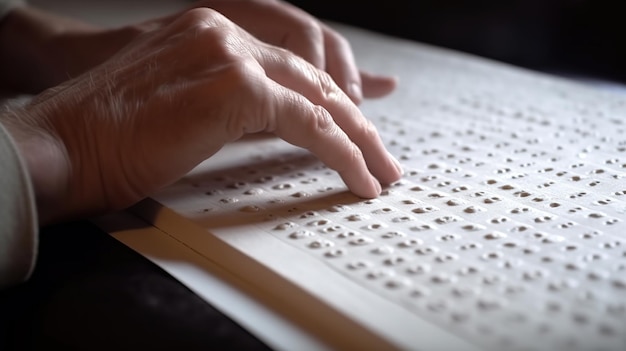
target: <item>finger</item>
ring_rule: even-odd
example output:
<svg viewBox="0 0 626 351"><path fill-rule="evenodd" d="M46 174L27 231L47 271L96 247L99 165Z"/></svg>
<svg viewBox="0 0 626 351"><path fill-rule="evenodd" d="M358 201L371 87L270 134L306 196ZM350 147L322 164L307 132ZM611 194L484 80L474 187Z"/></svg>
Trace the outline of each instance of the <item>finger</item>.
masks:
<svg viewBox="0 0 626 351"><path fill-rule="evenodd" d="M316 23L313 22L305 27L301 26L302 30L289 33L285 38L283 42L278 45L300 56L314 66L322 70L326 70L327 69L325 56L324 37L322 30Z"/></svg>
<svg viewBox="0 0 626 351"><path fill-rule="evenodd" d="M359 109L335 83L329 74L317 69L303 60L279 48L268 46L263 49L256 51L257 60L263 67L268 76L280 84L299 93L316 105L320 105L329 112L336 123L358 147L362 152L372 173L383 183L389 183L398 179L401 175L401 170L397 162L386 150L374 125L364 117Z"/></svg>
<svg viewBox="0 0 626 351"><path fill-rule="evenodd" d="M368 72L361 71L362 90L364 98L376 98L383 97L388 95L396 89L398 82L397 77L378 75L372 74Z"/></svg>
<svg viewBox="0 0 626 351"><path fill-rule="evenodd" d="M381 191L380 183L370 173L362 153L358 146L354 144L342 129L335 122L329 112L319 105L315 105L303 96L272 81L266 80L274 86L266 91L275 92L268 95L273 106L272 119L267 129L289 143L308 149L329 167L337 172L348 187L355 195L365 198L372 198L378 196Z"/></svg>
<svg viewBox="0 0 626 351"><path fill-rule="evenodd" d="M347 40L329 27L323 26L324 40L324 50L326 66L326 70L333 78L337 84L350 98L356 104L360 104L363 98L362 83L360 74L354 58L352 50Z"/></svg>

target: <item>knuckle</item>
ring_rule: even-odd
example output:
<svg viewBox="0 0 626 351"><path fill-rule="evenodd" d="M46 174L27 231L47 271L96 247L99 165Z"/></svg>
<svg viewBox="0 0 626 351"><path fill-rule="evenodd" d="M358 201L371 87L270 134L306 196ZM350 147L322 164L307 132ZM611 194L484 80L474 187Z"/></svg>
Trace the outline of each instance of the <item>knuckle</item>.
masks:
<svg viewBox="0 0 626 351"><path fill-rule="evenodd" d="M314 118L309 119L309 124L308 129L316 133L321 134L325 134L336 133L336 129L337 127L334 120L328 111L321 106L317 105L313 108L315 109Z"/></svg>
<svg viewBox="0 0 626 351"><path fill-rule="evenodd" d="M334 101L339 99L341 95L341 91L337 86L333 78L327 72L318 70L318 73L316 77L317 84L322 95L322 98L326 101Z"/></svg>
<svg viewBox="0 0 626 351"><path fill-rule="evenodd" d="M313 42L322 42L323 38L323 32L322 28L316 19L307 17L299 20L292 29L292 34L300 40L305 40Z"/></svg>
<svg viewBox="0 0 626 351"><path fill-rule="evenodd" d="M362 134L364 139L367 140L374 140L379 137L378 136L378 131L376 127L372 121L368 119L364 119L364 123L362 125L361 130L361 134Z"/></svg>
<svg viewBox="0 0 626 351"><path fill-rule="evenodd" d="M181 14L178 20L182 25L193 28L198 26L209 25L214 25L219 24L223 22L223 17L220 13L215 10L205 7L199 7L188 10Z"/></svg>

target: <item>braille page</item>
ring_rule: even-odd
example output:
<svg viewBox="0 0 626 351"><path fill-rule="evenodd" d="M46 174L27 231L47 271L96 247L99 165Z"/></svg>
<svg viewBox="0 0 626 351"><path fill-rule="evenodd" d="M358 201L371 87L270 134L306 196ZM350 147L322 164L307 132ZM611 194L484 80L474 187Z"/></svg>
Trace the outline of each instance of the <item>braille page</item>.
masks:
<svg viewBox="0 0 626 351"><path fill-rule="evenodd" d="M404 178L386 187L379 198L364 201L349 193L337 174L307 152L267 135L253 136L229 145L174 184L132 210L196 252L251 283L265 301L340 349L483 350L626 350L626 129L625 96L462 54L339 26L352 44L359 64L370 71L399 76L399 88L389 97L363 102L362 109L378 128L387 147L404 164Z"/></svg>

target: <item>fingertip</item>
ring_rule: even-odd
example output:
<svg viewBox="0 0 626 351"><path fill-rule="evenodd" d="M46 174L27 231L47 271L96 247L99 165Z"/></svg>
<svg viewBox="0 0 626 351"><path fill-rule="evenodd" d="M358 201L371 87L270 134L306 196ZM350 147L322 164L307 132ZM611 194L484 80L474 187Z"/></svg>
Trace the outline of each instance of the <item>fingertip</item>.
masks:
<svg viewBox="0 0 626 351"><path fill-rule="evenodd" d="M377 197L382 191L382 187L379 181L373 176L371 176L371 181L374 191L374 196L372 197Z"/></svg>
<svg viewBox="0 0 626 351"><path fill-rule="evenodd" d="M395 76L390 76L374 75L367 73L361 73L362 83L362 96L366 98L375 98L382 97L388 95L395 90L398 84L399 78Z"/></svg>
<svg viewBox="0 0 626 351"><path fill-rule="evenodd" d="M361 198L366 199L372 199L377 197L381 194L382 190L382 185L375 177L370 175L369 183L367 188L355 189L350 189L352 193Z"/></svg>
<svg viewBox="0 0 626 351"><path fill-rule="evenodd" d="M387 185L397 181L402 178L404 174L404 170L402 166L398 160L392 155L387 151L387 159L378 165L378 167L372 167L372 170L380 183Z"/></svg>
<svg viewBox="0 0 626 351"><path fill-rule="evenodd" d="M396 157L392 154L389 151L388 153L389 159L390 159L394 166L398 174L398 178L402 177L404 175L404 171L403 167Z"/></svg>

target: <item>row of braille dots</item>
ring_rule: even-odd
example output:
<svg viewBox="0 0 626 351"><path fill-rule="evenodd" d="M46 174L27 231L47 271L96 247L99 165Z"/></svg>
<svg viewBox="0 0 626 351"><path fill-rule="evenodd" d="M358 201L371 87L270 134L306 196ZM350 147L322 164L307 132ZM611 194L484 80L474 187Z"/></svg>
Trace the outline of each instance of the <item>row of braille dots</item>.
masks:
<svg viewBox="0 0 626 351"><path fill-rule="evenodd" d="M559 194L551 192L550 196L546 196L545 192L545 188L552 186L556 183L551 181L538 186L544 188L536 192L517 188L513 185L509 184L503 184L494 179L489 179L484 183L497 187L497 189L509 192L512 196L521 200L529 199L531 203L541 204L552 213L557 212L563 215L571 215L582 212L583 208L577 205L573 200L577 199L588 194L585 192L577 192L560 194L560 197L567 197L564 201L558 199ZM586 218L597 219L604 219L603 224L608 225L613 225L621 221L616 218L607 218L606 214L601 212L588 210L586 214ZM608 205L613 203L612 198L605 198L602 200L598 200L593 204L598 205ZM575 181L580 180L576 175L570 180ZM540 217L535 222L541 222ZM593 183L589 186L594 186ZM549 217L544 220L549 220Z"/></svg>
<svg viewBox="0 0 626 351"><path fill-rule="evenodd" d="M441 313L449 312L450 319L457 323L467 322L471 319L472 311L455 311L451 307L459 305L461 298L466 300L471 296L475 296L472 303L476 312L483 314L500 310L509 317L510 321L515 321L518 325L526 321L525 315L507 311L505 300L487 297L476 293L478 288L460 284L451 288L449 298L447 298L439 291L435 294L430 294L435 285L444 285L455 278L445 274L437 274L432 276L430 289L422 286L409 289L410 298L422 301L426 309L432 312ZM398 279L390 279L385 281L385 287L391 290L398 291L400 287L405 287L406 283ZM597 328L598 332L604 336L611 336L616 334L615 328L606 324L600 324ZM366 277L371 280L375 280L385 277L385 270L375 270L367 272ZM517 285L509 285L502 290L506 293L513 294L522 294L524 287ZM348 268L358 270L368 267L367 261L353 261ZM573 313L572 318L580 324L589 323L584 315ZM428 265L421 264L410 268L413 272L423 272L429 270ZM546 310L554 313L560 309L561 305L550 303L546 305ZM492 276L483 278L483 284L497 284L498 278ZM474 268L466 267L461 270L467 272L473 272ZM548 331L545 327L536 329L544 334ZM442 299L434 299L434 296L440 297L444 296ZM478 319L474 313L474 320ZM555 288L559 288L555 283Z"/></svg>
<svg viewBox="0 0 626 351"><path fill-rule="evenodd" d="M413 213L420 214L435 212L439 210L436 206L413 206L418 203L413 200L402 200L401 204L412 205L411 210ZM608 250L619 249L623 243L621 240L608 240L597 244L601 247ZM487 227L473 224L465 224L460 228L466 231L474 231L486 229ZM539 233L537 235L541 236L541 242L545 244L556 244L558 236L544 236ZM501 224L511 222L506 216L498 216L491 219L488 223L497 224ZM396 210L388 207L373 209L372 214L385 214L394 213ZM502 238L505 234L499 231L495 231L486 235L484 239L493 240ZM354 222L363 220L368 218L363 214L354 214L346 217L346 220ZM530 231L531 227L524 225L516 225L509 230L517 232ZM453 221L454 217L443 216L435 219L438 224L444 224ZM395 223L404 222L410 222L411 218L407 216L397 216L390 220ZM480 210L479 206L471 205L464 208L463 212L469 213L473 213ZM580 234L581 238L591 238L599 235L601 232L595 230L593 236L587 231ZM552 219L545 216L540 216L535 218L534 223L543 223ZM448 206L456 206L460 204L459 200L452 199L445 201ZM515 208L511 210L511 214L522 213L529 210L528 208ZM574 223L560 223L557 227L562 228L575 227ZM489 203L495 203L499 199L492 197L484 199ZM567 251L575 251L577 246L567 245ZM433 227L422 226L418 229L422 231ZM568 212L577 211L573 207ZM551 207L555 207L556 203L552 203ZM514 243L509 243L509 246L514 245ZM622 256L626 256L625 252Z"/></svg>
<svg viewBox="0 0 626 351"><path fill-rule="evenodd" d="M340 225L329 225L329 221L322 219L309 222L306 226L313 227L322 227L318 230L320 234L334 233L333 241L327 238L319 237L312 230L304 229L294 231L288 236L293 239L316 238L308 242L307 246L313 249L326 248L332 248L338 240L348 239L349 245L355 246L371 245L374 241L371 237L362 236L360 232L347 229ZM429 255L439 251L438 247L428 246L423 246L423 240L413 237L407 237L404 233L396 231L390 231L382 234L380 239L388 239L407 238L397 243L398 248L416 248L415 253L419 255ZM511 266L511 261L504 259L510 254L497 251L490 251L480 255L481 259L488 262L496 262L504 266ZM519 247L521 252L527 255L532 255L538 252L539 248L527 245L521 245L513 241L504 241L500 247L504 249L513 249ZM435 255L433 261L440 263L457 260L459 256L455 254L445 253ZM524 280L531 281L537 281L544 276L542 271L520 273ZM348 253L345 248L338 248L326 250L325 257L343 257ZM387 245L382 245L371 250L373 254L390 254L394 253L394 248ZM405 262L405 258L401 256L386 258L383 264L387 266L395 266ZM483 245L477 242L461 244L458 248L464 251L478 249ZM483 235L485 240L500 240L504 238L505 234L496 232ZM606 277L597 272L590 272L587 277L593 282ZM440 235L440 241L458 240L458 235L450 234ZM277 225L276 230L283 230L297 226L294 222ZM570 271L580 270L580 264L572 263L564 263L565 267ZM612 282L614 287L624 289L626 285L624 281L617 279ZM548 244L554 242L553 238L549 238L537 233L536 238L542 238L542 242ZM562 286L561 282L553 283L548 283L548 288L553 291ZM585 255L581 258L585 261L597 258L597 254L592 255ZM553 260L547 255L540 260L545 263L549 263ZM567 245L564 250L572 251L575 246ZM348 215L347 220L354 220L356 215ZM363 229L369 230L378 229L369 225Z"/></svg>
<svg viewBox="0 0 626 351"><path fill-rule="evenodd" d="M221 185L205 192L206 195L213 196L234 195L220 198L218 201L223 204L239 202L237 196L244 195L258 195L265 194L269 192L276 192L283 196L287 196L299 198L304 197L309 197L314 192L325 192L335 189L331 184L335 182L322 181L328 173L333 173L324 167L317 166L322 170L313 170L309 172L304 172L300 171L284 176L280 176L269 174L257 177L249 181L237 180L236 181L225 177L217 177L216 180L221 181ZM321 172L325 174L314 174ZM306 190L301 189L306 186Z"/></svg>
<svg viewBox="0 0 626 351"><path fill-rule="evenodd" d="M502 300L485 298L477 298L474 302L478 312L492 312L503 308ZM455 306L459 303L449 299L425 302L427 309L433 312L443 312L451 306ZM451 289L451 298L462 298L475 295L476 287L469 287L460 283ZM433 288L438 285L445 285L456 280L456 277L444 273L432 274L429 287ZM619 332L612 326L601 322L597 327L597 332L604 336L614 336ZM401 287L405 287L408 283L396 278L397 279L389 279L384 282L386 288L397 291ZM424 287L410 289L409 297L414 298L430 296L430 289ZM413 274L422 274L431 270L429 265L423 263L408 267L407 271ZM572 312L571 319L579 325L584 325L590 323L588 317L583 313ZM523 293L524 287L520 285L509 285L502 288L503 293L517 295ZM550 291L557 292L568 287L570 281L563 280L548 284ZM369 270L365 276L371 280L375 280L386 277L384 270ZM368 261L354 261L348 265L348 269L355 270L360 270L371 266ZM498 285L503 281L496 275L482 277L482 283L489 285ZM562 306L557 303L552 302L546 304L546 312L555 313L562 310ZM459 313L451 312L452 319L457 322L466 321L470 316L466 313ZM459 269L460 276L478 273L478 268L470 266ZM623 313L624 306L617 305L607 306L607 311L617 315L621 311ZM524 276L536 279L537 275L527 271ZM397 258L391 258L384 261L398 263ZM515 317L519 323L525 319L519 315ZM435 296L442 296L439 291Z"/></svg>
<svg viewBox="0 0 626 351"><path fill-rule="evenodd" d="M525 236L545 245L551 250L555 249L555 245L560 248L562 252L580 255L581 261L587 261L606 258L604 254L585 254L586 248L592 248L597 247L611 252L618 257L626 258L626 242L618 238L608 237L604 240L600 239L595 243L580 244L572 243L571 239L566 241L563 235L549 235L536 230L537 229L528 225L518 222L510 227L509 231L514 234L525 233L533 233L532 236ZM493 241L500 241L504 243L500 247L511 249L514 248L519 248L521 253L528 255L538 253L541 249L527 242L523 244L512 240L505 240L509 235L500 230L487 230L487 226L475 224L462 224L460 229L469 232L484 231L488 231L483 237L484 240ZM587 240L596 238L601 236L603 232L587 228L576 228L584 230L577 232L578 237L582 240ZM498 216L490 220L489 223L494 224L503 224L509 222L515 223L506 216ZM434 206L418 207L416 213L424 213L438 210ZM552 219L545 216L535 217L535 223L543 223ZM556 228L566 228L570 227L575 228L575 224L569 222L559 224ZM617 262L615 270L620 271L625 271L625 262ZM515 208L510 211L511 214L521 213L530 209L522 207L523 208ZM549 262L549 257L543 257L542 262ZM438 218L439 223L443 223L443 216Z"/></svg>
<svg viewBox="0 0 626 351"><path fill-rule="evenodd" d="M517 145L515 149L512 150L513 154L524 153L532 157L546 156L546 152L538 149L534 152L532 152L522 145L536 145L540 143L540 140L536 137L537 133L533 132L531 137L525 140L523 140L521 146L519 142L513 143L514 140L520 138L520 134L513 132L508 136L509 140L505 141L503 140L498 142L494 145L496 150L498 149L505 148L512 145ZM478 133L474 130L470 129L463 132L456 131L462 135L457 135L457 137L453 138L453 144L454 146L460 136L472 136ZM402 147L402 151L409 151L415 148L415 143L409 140L408 143ZM432 131L429 138L437 138L441 136L440 132L436 131ZM473 151L471 146L466 146L458 151ZM484 135L479 135L478 140L484 140L489 139ZM393 146L397 145L397 141L394 139L391 144ZM591 149L599 149L601 146L595 145ZM557 146L557 150L565 150L566 148ZM618 149L626 147L618 143ZM558 160L558 158L549 159L554 162ZM512 162L514 159L507 159L507 162ZM491 152L487 152L487 156L491 156ZM584 149L587 151L585 152L590 152L591 150ZM494 147L489 148L494 150ZM423 129L422 125L419 126ZM569 146L567 149L571 149Z"/></svg>
<svg viewBox="0 0 626 351"><path fill-rule="evenodd" d="M496 190L503 191L503 194L507 193L512 197L521 200L526 200L543 206L553 213L556 211L563 215L572 215L583 210L580 206L571 207L573 202L555 200L537 193L534 195L530 191L518 189L509 183L499 183L494 179L488 179L483 184L497 186ZM593 219L601 219L605 225L615 225L621 221L617 218L613 218L607 217L604 213L595 211L588 211L587 217ZM472 197L483 197L482 202L487 205L501 202L503 198L499 196L485 196L486 192L473 192ZM442 198L447 198L446 194L436 191L432 191L426 195L429 199ZM535 217L534 222L539 223L551 222L556 216L548 216ZM444 203L449 206L458 206L464 204L463 200L450 198ZM462 210L468 214L481 211L481 207L476 205L470 205ZM416 213L423 213L436 211L437 207L427 206L413 211ZM435 184L435 188L449 187L453 182L440 180ZM422 186L411 186L408 190L415 192L419 192L427 190ZM421 179L427 182L438 180L436 175L424 176ZM593 203L603 205L612 203L612 199L606 198ZM451 192L458 192L467 191L468 187L454 187ZM566 229L569 227L567 223L559 225L561 229ZM575 197L583 196L578 192ZM568 205L568 209L559 207Z"/></svg>
<svg viewBox="0 0 626 351"><path fill-rule="evenodd" d="M548 205L551 209L561 207L561 203L552 201L547 202L546 190L555 184L555 181L549 180L536 185L537 190L525 189L518 188L514 183L500 182L494 179L486 179L476 186L484 185L493 186L495 190L501 191L521 200L529 199L533 202ZM446 189L453 186L456 182L452 180L437 174L429 174L413 170L408 172L405 178L415 180L422 184L433 183L433 188ZM588 193L572 187L568 193L563 193L564 187L560 182L559 187L560 193L555 191L548 191L549 195L553 197L561 197L566 196L567 200L575 200L587 195ZM606 205L613 204L614 200L609 197L594 201L594 205ZM599 218L604 217L604 214L597 212L588 214L592 218ZM568 180L573 182L577 182L581 180L581 176L571 176ZM626 191L615 191L611 195L618 196L622 196ZM410 191L422 191L421 186L410 187ZM539 173L552 172L554 168L545 168ZM452 188L453 193L468 189L456 188ZM561 177L567 174L567 172L557 172L557 176ZM597 181L593 181L589 184L590 188L596 185ZM429 168L436 169L438 165L430 165ZM567 201L562 202L566 205Z"/></svg>
<svg viewBox="0 0 626 351"><path fill-rule="evenodd" d="M480 342L485 342L485 337L490 337L501 346L506 345L506 350L513 350L513 344L521 345L521 349L528 350L529 345L538 342L541 350L552 350L556 346L545 344L549 340L556 341L562 344L567 343L572 345L580 343L580 337L588 337L606 341L610 336L614 340L618 338L621 332L620 328L605 322L601 321L592 324L587 316L574 312L570 314L570 319L574 326L582 327L586 329L593 328L592 331L579 329L575 330L570 328L564 333L562 328L553 325L544 318L529 315L530 311L525 310L521 307L499 309L501 303L498 299L480 298L476 299L476 309L472 311L463 308L455 298L469 294L467 288L452 288L450 294L453 298L449 298L444 294L440 294L438 298L423 303L425 310L433 314L426 316L437 317L445 322L451 322L453 326L461 326L472 330L481 338ZM556 303L546 302L546 308L558 309L562 306ZM621 350L619 349L609 348L606 350ZM533 336L533 339L525 339L529 336ZM520 333L524 329L524 334Z"/></svg>
<svg viewBox="0 0 626 351"><path fill-rule="evenodd" d="M517 165L521 168L529 168L522 173L527 175L530 172L542 173L542 178L554 178L560 181L564 178L569 181L579 184L588 181L583 184L591 187L595 187L602 182L598 179L595 179L565 171L555 171L555 167L546 167L534 161L530 162L526 161L527 162ZM442 156L444 161L454 161L456 164L465 166L470 165L474 168L479 168L488 165L486 161L474 160L468 157L458 157L454 154L448 153ZM445 174L458 176L463 174L460 168L454 165L446 166L436 162L428 164L427 169L436 171L439 170ZM589 170L590 175L597 177L602 174L607 174L603 176L609 180L613 179L618 180L622 178L618 173L612 174L608 174L606 170L601 168ZM490 166L493 170L493 173L499 175L513 176L517 173L512 167L503 166L494 168ZM571 168L575 168L580 167L581 162L574 162L567 165ZM618 189L611 195L623 195L622 189ZM433 150L423 150L423 153L436 153L439 151L435 149ZM616 159L609 159L605 161L608 164L616 163ZM547 183L546 188L551 185L550 182L554 183L552 179L548 179L543 183ZM516 162L511 158L507 158L504 162ZM419 156L422 164L429 162ZM405 159L409 156L400 156ZM555 158L553 162L560 161ZM626 167L625 163L622 167ZM542 187L542 184L537 185Z"/></svg>

